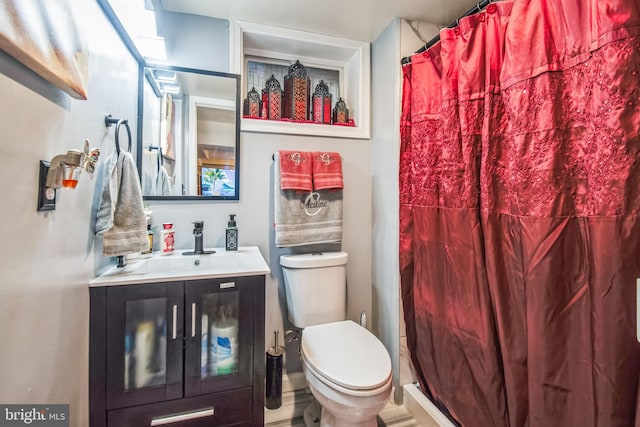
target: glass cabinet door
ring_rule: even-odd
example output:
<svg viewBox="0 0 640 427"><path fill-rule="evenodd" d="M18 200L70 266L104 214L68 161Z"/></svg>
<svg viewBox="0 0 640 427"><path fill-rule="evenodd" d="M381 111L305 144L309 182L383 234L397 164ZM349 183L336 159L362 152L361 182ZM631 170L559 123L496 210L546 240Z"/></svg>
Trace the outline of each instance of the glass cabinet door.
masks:
<svg viewBox="0 0 640 427"><path fill-rule="evenodd" d="M166 283L165 284L139 285L108 288L107 293L108 318L107 323L107 334L109 345L107 349L107 408L117 408L181 397L182 387L181 375L182 355L183 283Z"/></svg>
<svg viewBox="0 0 640 427"><path fill-rule="evenodd" d="M201 367L201 378L205 379L211 377L236 374L238 370L239 312L239 291L232 291L223 293L205 293L202 298L201 329L200 333L202 348L200 357Z"/></svg>
<svg viewBox="0 0 640 427"><path fill-rule="evenodd" d="M188 283L185 288L186 316L186 341L185 364L186 375L185 396L191 396L226 389L250 386L252 377L253 331L253 290L238 278L220 280L216 279L202 280Z"/></svg>
<svg viewBox="0 0 640 427"><path fill-rule="evenodd" d="M162 297L125 301L124 391L130 391L141 388L158 386L166 384L166 356L167 334L167 297Z"/></svg>

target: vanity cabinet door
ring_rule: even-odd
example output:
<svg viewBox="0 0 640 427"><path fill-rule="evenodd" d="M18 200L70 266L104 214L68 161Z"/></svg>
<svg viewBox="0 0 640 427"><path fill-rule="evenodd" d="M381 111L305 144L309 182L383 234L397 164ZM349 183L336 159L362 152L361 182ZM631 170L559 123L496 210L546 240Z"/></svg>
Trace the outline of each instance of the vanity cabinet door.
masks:
<svg viewBox="0 0 640 427"><path fill-rule="evenodd" d="M107 291L106 348L106 409L121 408L178 398L182 397L183 331L184 307L183 297L184 287L183 282L172 282L108 287Z"/></svg>
<svg viewBox="0 0 640 427"><path fill-rule="evenodd" d="M253 381L253 362L254 296L255 286L249 277L236 278L212 279L189 281L185 285L185 396L192 396L224 390L231 390L251 386Z"/></svg>

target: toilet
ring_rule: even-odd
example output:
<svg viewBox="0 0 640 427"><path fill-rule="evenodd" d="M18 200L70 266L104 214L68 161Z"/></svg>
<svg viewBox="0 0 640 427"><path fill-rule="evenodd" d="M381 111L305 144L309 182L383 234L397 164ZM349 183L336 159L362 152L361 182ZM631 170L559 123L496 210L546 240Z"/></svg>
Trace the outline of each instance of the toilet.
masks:
<svg viewBox="0 0 640 427"><path fill-rule="evenodd" d="M336 427L377 426L376 416L387 402L391 391L392 371L390 358L383 344L367 329L350 320L346 320L346 268L348 254L344 252L319 253L281 256L280 261L283 271L289 316L293 325L302 329L301 350L304 374L311 392L322 407L319 427Z"/></svg>

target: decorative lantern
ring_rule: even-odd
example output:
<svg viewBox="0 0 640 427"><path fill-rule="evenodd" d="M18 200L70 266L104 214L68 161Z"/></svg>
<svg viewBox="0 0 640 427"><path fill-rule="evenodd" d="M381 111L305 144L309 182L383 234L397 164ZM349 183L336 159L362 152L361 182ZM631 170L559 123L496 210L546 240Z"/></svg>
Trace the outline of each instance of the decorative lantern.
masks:
<svg viewBox="0 0 640 427"><path fill-rule="evenodd" d="M297 59L294 64L289 67L289 73L284 79L284 94L285 98L284 111L284 117L294 120L303 121L308 120L310 89L310 81L305 68Z"/></svg>
<svg viewBox="0 0 640 427"><path fill-rule="evenodd" d="M339 98L333 110L333 124L349 124L349 111L343 99Z"/></svg>
<svg viewBox="0 0 640 427"><path fill-rule="evenodd" d="M282 117L282 101L283 93L280 84L273 74L265 83L265 87L262 91L262 112L263 118L274 120L280 120Z"/></svg>
<svg viewBox="0 0 640 427"><path fill-rule="evenodd" d="M316 123L320 123L331 124L331 108L332 96L327 85L322 79L316 87L312 97L312 107L313 121Z"/></svg>
<svg viewBox="0 0 640 427"><path fill-rule="evenodd" d="M256 118L260 118L262 114L262 101L261 103L260 95L254 87L248 92L247 97L244 101L243 115L246 117Z"/></svg>

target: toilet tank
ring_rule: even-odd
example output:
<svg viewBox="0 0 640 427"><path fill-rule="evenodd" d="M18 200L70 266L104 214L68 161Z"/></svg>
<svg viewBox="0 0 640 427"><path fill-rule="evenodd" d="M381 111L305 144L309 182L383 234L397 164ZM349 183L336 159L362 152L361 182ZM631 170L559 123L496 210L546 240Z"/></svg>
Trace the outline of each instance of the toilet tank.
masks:
<svg viewBox="0 0 640 427"><path fill-rule="evenodd" d="M348 254L344 252L326 252L319 253L292 255L282 255L279 260L283 270L287 300L287 306L290 320L298 329L319 324L345 320L346 314L346 267Z"/></svg>

